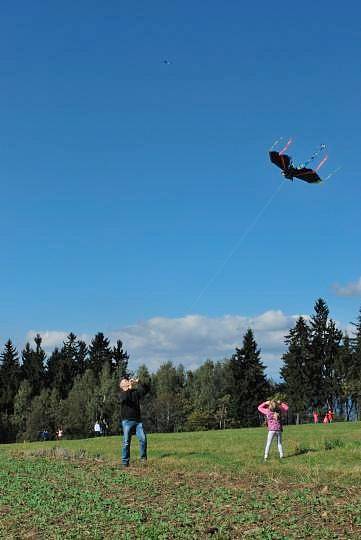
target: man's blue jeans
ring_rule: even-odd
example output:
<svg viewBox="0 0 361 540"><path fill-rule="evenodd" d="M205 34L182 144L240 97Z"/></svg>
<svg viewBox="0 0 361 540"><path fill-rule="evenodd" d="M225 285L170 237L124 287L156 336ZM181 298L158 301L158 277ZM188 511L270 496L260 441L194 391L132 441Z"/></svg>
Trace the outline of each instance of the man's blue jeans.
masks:
<svg viewBox="0 0 361 540"><path fill-rule="evenodd" d="M134 420L123 420L122 423L123 434L122 447L122 465L129 465L130 451L130 446L132 434L133 434L135 430L135 434L139 441L140 459L147 459L147 440L146 435L144 431L142 422L138 422Z"/></svg>

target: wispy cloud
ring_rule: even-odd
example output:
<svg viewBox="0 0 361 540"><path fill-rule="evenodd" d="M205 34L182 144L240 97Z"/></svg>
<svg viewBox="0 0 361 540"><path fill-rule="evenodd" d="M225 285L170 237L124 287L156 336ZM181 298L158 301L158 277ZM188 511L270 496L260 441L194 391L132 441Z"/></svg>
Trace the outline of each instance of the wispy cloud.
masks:
<svg viewBox="0 0 361 540"><path fill-rule="evenodd" d="M344 286L341 286L337 284L336 283L333 287L337 295L340 296L346 297L361 296L361 276L357 281L348 283Z"/></svg>
<svg viewBox="0 0 361 540"><path fill-rule="evenodd" d="M257 342L261 349L262 359L266 366L270 375L277 377L281 357L284 350L284 337L294 324L299 315L285 315L281 310L271 310L254 317L238 315L225 315L221 317L208 317L200 315L189 315L178 318L156 317L120 329L107 334L113 344L120 338L130 354L130 363L132 370L144 362L154 372L162 363L170 360L176 364L182 363L187 369L194 369L201 365L206 359L221 360L231 355L237 347L241 347L244 334L248 328L252 328ZM62 344L69 332L65 331L38 331L43 338L44 349L49 350ZM80 338L89 343L93 336L89 334L81 334ZM37 332L33 330L27 333L27 339L31 340Z"/></svg>
<svg viewBox="0 0 361 540"><path fill-rule="evenodd" d="M45 350L50 352L56 347L61 347L63 343L66 339L71 330L67 331L55 330L49 330L41 331L29 330L26 335L26 341L32 342L36 334L40 334L42 338L42 346ZM90 342L91 336L87 334L76 335L80 339L86 342Z"/></svg>

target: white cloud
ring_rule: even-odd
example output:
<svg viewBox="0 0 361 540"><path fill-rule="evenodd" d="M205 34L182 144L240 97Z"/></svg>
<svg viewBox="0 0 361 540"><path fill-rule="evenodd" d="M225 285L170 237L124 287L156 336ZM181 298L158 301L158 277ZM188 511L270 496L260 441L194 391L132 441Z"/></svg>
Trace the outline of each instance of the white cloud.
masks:
<svg viewBox="0 0 361 540"><path fill-rule="evenodd" d="M161 363L171 360L175 364L181 363L188 369L194 369L201 365L207 358L217 361L230 356L236 348L241 346L244 333L248 328L252 328L258 345L261 349L261 357L270 375L277 377L281 357L284 350L284 337L294 325L299 315L285 315L281 310L271 310L254 317L238 315L225 315L221 317L208 317L200 315L189 315L178 318L156 317L120 329L106 334L113 344L120 338L130 354L130 366L133 370L140 364L145 363L151 371L155 371ZM67 335L67 331L49 331L38 331L43 338L44 349L51 351L55 346L61 346ZM78 337L89 343L93 336L84 334ZM37 332L29 331L26 339L31 340Z"/></svg>
<svg viewBox="0 0 361 540"><path fill-rule="evenodd" d="M340 296L346 297L361 296L361 276L357 281L353 282L351 282L345 286L341 286L337 284L336 283L333 287L337 295Z"/></svg>
<svg viewBox="0 0 361 540"><path fill-rule="evenodd" d="M26 341L32 342L35 336L39 333L42 338L42 347L47 350L63 344L61 343L65 340L68 333L63 331L37 331L31 330L27 332Z"/></svg>
<svg viewBox="0 0 361 540"><path fill-rule="evenodd" d="M26 335L26 341L32 343L36 334L40 334L42 338L42 347L47 351L52 351L56 347L61 347L66 339L70 332L64 331L49 330L43 331L39 331L29 330ZM91 337L87 334L84 334L76 336L80 339L86 342L90 341Z"/></svg>

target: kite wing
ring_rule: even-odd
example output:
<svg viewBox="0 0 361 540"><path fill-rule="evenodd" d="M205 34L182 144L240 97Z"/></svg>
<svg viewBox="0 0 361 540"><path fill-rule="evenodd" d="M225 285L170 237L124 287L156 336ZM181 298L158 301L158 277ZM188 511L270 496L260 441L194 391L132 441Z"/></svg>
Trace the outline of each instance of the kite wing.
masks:
<svg viewBox="0 0 361 540"><path fill-rule="evenodd" d="M289 156L285 154L280 154L279 152L275 151L271 151L270 150L269 155L271 162L277 166L284 171L288 170L290 166L291 160L290 156Z"/></svg>
<svg viewBox="0 0 361 540"><path fill-rule="evenodd" d="M298 169L294 169L293 174L294 177L305 181L309 183L319 183L322 181L315 170L303 167L303 168Z"/></svg>

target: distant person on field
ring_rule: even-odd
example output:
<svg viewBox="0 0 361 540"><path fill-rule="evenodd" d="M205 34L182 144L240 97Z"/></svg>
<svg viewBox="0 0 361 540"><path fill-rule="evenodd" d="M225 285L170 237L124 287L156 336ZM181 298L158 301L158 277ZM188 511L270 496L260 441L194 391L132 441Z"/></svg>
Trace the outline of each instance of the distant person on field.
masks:
<svg viewBox="0 0 361 540"><path fill-rule="evenodd" d="M46 441L47 441L51 438L50 437L49 431L45 428L40 434L40 436L41 440Z"/></svg>
<svg viewBox="0 0 361 540"><path fill-rule="evenodd" d="M101 435L104 436L108 435L108 432L109 428L108 424L104 418L102 418L100 422L101 431Z"/></svg>
<svg viewBox="0 0 361 540"><path fill-rule="evenodd" d="M319 421L319 416L318 411L314 410L316 411L313 411L313 419L315 424L317 424Z"/></svg>
<svg viewBox="0 0 361 540"><path fill-rule="evenodd" d="M272 441L274 437L277 437L277 442L280 459L284 457L284 454L282 444L282 433L283 429L281 416L282 412L286 412L288 409L288 405L284 403L273 400L270 400L263 403L258 406L258 411L262 414L266 416L267 425L268 429L268 435L264 453L264 460L268 459L269 452Z"/></svg>
<svg viewBox="0 0 361 540"><path fill-rule="evenodd" d="M329 422L328 414L326 412L326 414L323 419L323 424L328 424Z"/></svg>
<svg viewBox="0 0 361 540"><path fill-rule="evenodd" d="M122 447L122 465L126 467L129 466L131 437L134 432L137 437L139 442L140 460L147 461L147 439L141 419L140 401L149 390L149 385L140 383L138 379L128 379L124 378L119 382L120 392L119 398L120 402L121 423L123 432Z"/></svg>
<svg viewBox="0 0 361 540"><path fill-rule="evenodd" d="M333 409L329 409L327 413L328 422L331 423L332 423L334 418L334 414L332 410Z"/></svg>
<svg viewBox="0 0 361 540"><path fill-rule="evenodd" d="M56 440L61 440L63 437L64 432L62 427L59 427L56 432Z"/></svg>
<svg viewBox="0 0 361 540"><path fill-rule="evenodd" d="M101 426L99 421L97 419L94 425L94 433L96 437L102 436L101 435Z"/></svg>

